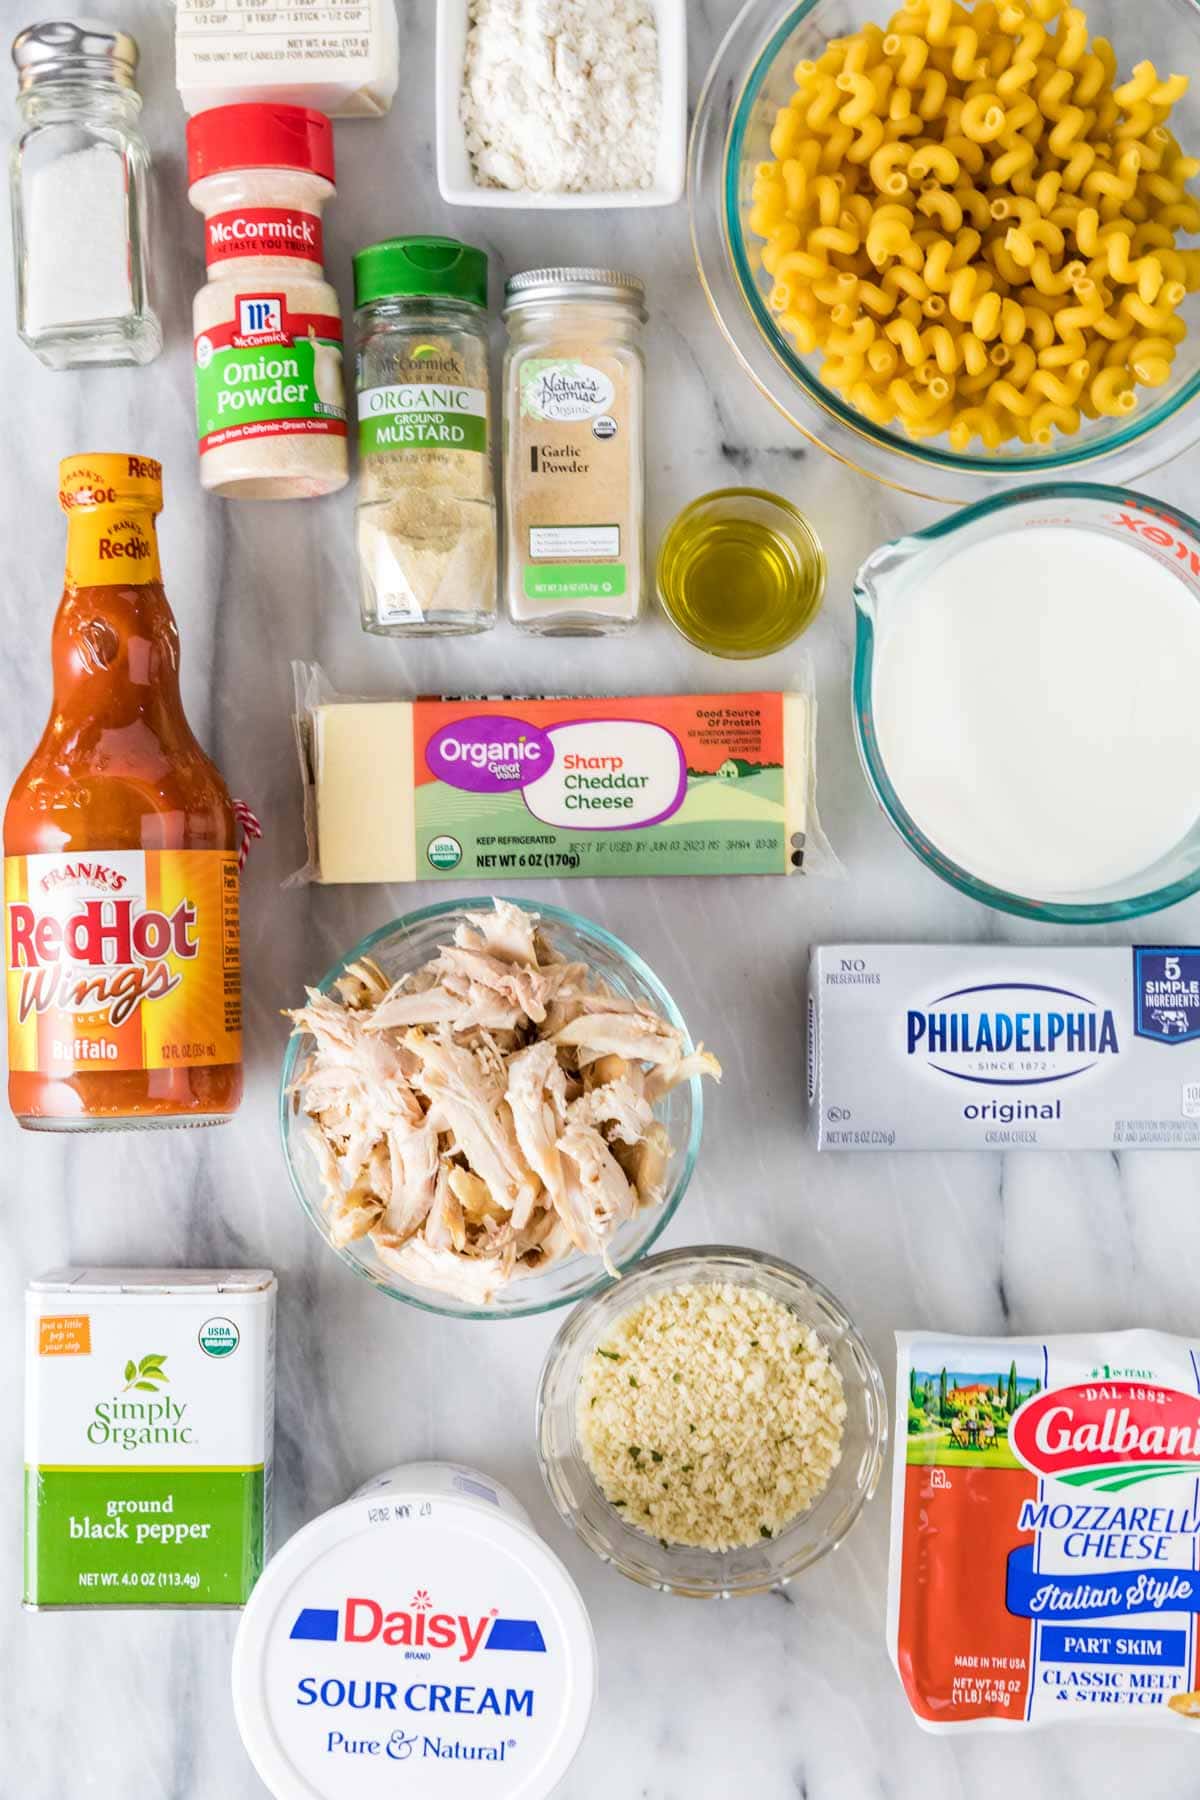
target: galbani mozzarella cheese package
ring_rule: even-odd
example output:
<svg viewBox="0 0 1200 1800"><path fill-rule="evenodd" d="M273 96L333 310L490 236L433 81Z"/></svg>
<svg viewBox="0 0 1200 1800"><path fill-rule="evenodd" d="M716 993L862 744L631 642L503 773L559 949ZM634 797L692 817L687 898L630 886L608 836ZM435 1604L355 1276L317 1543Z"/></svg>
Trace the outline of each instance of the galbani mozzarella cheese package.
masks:
<svg viewBox="0 0 1200 1800"><path fill-rule="evenodd" d="M1143 1330L1088 1336L994 1339L899 1333L888 1632L891 1653L917 1721L932 1732L1098 1721L1200 1731L1200 1343Z"/></svg>

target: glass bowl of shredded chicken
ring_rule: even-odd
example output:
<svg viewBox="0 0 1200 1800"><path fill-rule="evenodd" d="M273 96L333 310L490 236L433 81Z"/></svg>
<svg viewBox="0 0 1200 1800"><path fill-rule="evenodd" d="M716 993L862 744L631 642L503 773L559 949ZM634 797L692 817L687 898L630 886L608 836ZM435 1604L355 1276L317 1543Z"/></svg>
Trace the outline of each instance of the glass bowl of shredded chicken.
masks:
<svg viewBox="0 0 1200 1800"><path fill-rule="evenodd" d="M474 1318L526 1316L576 1301L631 1265L651 1248L684 1196L695 1165L702 1128L701 1077L721 1075L716 1058L692 1042L670 994L637 954L601 927L560 908L501 899L435 904L375 931L350 951L290 1015L294 1029L282 1073L281 1128L290 1177L307 1214L343 1261L386 1293L435 1313Z"/></svg>

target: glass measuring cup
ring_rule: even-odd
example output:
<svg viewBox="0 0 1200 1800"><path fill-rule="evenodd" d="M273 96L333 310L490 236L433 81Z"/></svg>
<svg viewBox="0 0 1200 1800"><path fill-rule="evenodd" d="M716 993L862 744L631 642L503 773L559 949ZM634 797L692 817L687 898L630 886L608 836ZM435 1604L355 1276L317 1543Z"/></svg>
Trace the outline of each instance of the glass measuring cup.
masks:
<svg viewBox="0 0 1200 1800"><path fill-rule="evenodd" d="M1062 895L1012 892L985 880L950 857L922 831L901 800L888 771L874 723L874 697L881 624L902 593L912 594L912 583L970 545L1030 529L1061 525L1132 546L1180 575L1200 606L1200 523L1173 506L1126 489L1082 483L1056 483L1027 488L963 509L932 527L879 547L864 563L855 578L856 628L853 706L856 741L866 778L884 813L906 844L935 874L966 895L996 909L1047 922L1086 924L1135 919L1176 903L1200 889L1200 816L1171 850L1144 869L1101 888Z"/></svg>

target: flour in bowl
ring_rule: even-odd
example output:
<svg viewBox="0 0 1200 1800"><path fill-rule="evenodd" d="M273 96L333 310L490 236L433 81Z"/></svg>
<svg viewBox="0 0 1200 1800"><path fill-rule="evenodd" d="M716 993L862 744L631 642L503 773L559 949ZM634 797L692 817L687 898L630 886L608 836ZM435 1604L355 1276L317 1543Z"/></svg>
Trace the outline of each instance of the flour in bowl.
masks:
<svg viewBox="0 0 1200 1800"><path fill-rule="evenodd" d="M519 191L562 192L630 191L650 187L655 174L660 116L658 34L649 0L471 0L461 112L474 172L481 185Z"/></svg>

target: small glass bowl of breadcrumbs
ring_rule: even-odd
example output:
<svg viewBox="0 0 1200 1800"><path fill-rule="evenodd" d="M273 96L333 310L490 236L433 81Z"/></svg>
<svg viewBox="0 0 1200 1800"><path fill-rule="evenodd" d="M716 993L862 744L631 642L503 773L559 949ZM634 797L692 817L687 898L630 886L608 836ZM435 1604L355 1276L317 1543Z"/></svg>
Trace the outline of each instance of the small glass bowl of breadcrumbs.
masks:
<svg viewBox="0 0 1200 1800"><path fill-rule="evenodd" d="M538 1400L539 1454L544 1478L557 1510L596 1554L642 1584L696 1597L731 1597L780 1587L840 1543L877 1487L887 1440L887 1402L879 1366L841 1305L819 1282L795 1267L755 1251L714 1245L656 1255L574 1310L554 1341L543 1369Z"/></svg>

